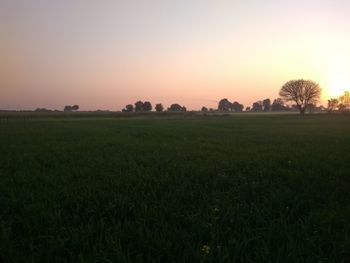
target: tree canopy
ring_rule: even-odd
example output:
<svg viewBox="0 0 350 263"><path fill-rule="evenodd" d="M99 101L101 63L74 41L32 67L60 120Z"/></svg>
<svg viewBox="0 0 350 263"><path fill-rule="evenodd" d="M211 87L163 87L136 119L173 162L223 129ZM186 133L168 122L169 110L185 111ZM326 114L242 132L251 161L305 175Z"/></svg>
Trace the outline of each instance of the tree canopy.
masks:
<svg viewBox="0 0 350 263"><path fill-rule="evenodd" d="M79 109L79 105L75 105L71 106L72 105L66 105L64 108L64 112L69 112L78 111Z"/></svg>
<svg viewBox="0 0 350 263"><path fill-rule="evenodd" d="M173 112L184 112L186 111L186 107L180 105L175 103L176 104L172 104L168 109L168 111Z"/></svg>
<svg viewBox="0 0 350 263"><path fill-rule="evenodd" d="M164 109L163 105L161 103L157 103L159 104L156 104L155 108L156 112L162 112Z"/></svg>
<svg viewBox="0 0 350 263"><path fill-rule="evenodd" d="M143 104L143 111L146 111L147 112L152 110L152 106L151 102L147 101L146 100Z"/></svg>
<svg viewBox="0 0 350 263"><path fill-rule="evenodd" d="M321 89L318 84L310 80L306 80L301 79L297 80L292 80L283 85L279 93L280 97L287 102L295 102L299 110L302 115L304 114L308 105L317 103L320 97L321 93Z"/></svg>

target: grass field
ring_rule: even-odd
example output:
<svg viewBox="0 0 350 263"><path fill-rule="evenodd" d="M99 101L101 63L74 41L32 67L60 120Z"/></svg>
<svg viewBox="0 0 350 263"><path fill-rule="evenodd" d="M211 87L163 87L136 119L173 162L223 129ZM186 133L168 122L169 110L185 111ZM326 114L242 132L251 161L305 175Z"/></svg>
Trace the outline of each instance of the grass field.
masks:
<svg viewBox="0 0 350 263"><path fill-rule="evenodd" d="M32 118L10 118L0 124L0 262L284 262L350 262L350 116L311 115L301 118L296 115L256 115L242 114L222 117L192 116L184 118L157 117L147 118Z"/></svg>

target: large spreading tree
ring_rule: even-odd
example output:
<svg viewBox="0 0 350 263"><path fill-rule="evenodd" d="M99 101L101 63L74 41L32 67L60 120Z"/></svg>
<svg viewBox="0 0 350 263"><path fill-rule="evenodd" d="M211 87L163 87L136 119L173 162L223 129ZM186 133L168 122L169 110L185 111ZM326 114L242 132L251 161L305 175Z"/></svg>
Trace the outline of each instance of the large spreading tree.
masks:
<svg viewBox="0 0 350 263"><path fill-rule="evenodd" d="M285 101L290 102L295 102L299 110L301 115L304 115L308 105L317 103L320 97L321 93L321 89L318 84L313 81L300 79L301 80L292 80L283 85L279 93L280 97L284 99Z"/></svg>

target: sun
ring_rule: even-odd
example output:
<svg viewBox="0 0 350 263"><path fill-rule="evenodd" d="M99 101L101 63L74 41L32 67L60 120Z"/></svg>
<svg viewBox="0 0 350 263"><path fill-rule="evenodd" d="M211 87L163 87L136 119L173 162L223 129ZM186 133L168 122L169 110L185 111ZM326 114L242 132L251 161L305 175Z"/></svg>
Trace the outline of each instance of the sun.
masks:
<svg viewBox="0 0 350 263"><path fill-rule="evenodd" d="M341 60L338 56L338 58L334 58L329 64L328 74L326 74L327 78L326 84L324 87L324 95L327 99L332 98L337 98L342 95L343 95L346 90L350 90L350 63L345 61L344 61L343 57Z"/></svg>
<svg viewBox="0 0 350 263"><path fill-rule="evenodd" d="M336 98L342 95L343 95L346 90L350 90L350 74L347 73L349 72L344 72L344 70L336 70L338 71L334 71L330 74L328 79L327 84L324 88L324 95L328 98Z"/></svg>
<svg viewBox="0 0 350 263"><path fill-rule="evenodd" d="M326 92L328 97L332 98L336 98L340 96L344 93L344 91L349 89L350 87L350 80L340 78L338 79L332 80L329 84Z"/></svg>

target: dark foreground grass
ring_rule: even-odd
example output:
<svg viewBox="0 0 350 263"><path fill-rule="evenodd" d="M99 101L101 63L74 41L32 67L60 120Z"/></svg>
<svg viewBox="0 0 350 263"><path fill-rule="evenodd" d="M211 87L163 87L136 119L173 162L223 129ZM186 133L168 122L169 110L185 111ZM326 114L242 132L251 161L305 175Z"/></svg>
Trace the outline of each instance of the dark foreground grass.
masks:
<svg viewBox="0 0 350 263"><path fill-rule="evenodd" d="M165 119L55 120L11 121L0 124L0 262L6 262L350 262L350 118L345 116L307 116L301 120L298 116L254 116L238 115L230 117L194 117L186 119Z"/></svg>

